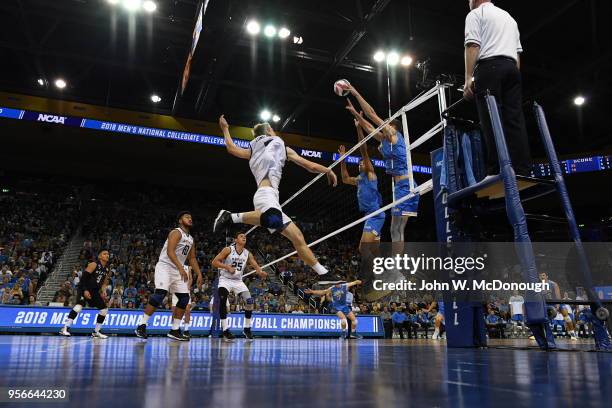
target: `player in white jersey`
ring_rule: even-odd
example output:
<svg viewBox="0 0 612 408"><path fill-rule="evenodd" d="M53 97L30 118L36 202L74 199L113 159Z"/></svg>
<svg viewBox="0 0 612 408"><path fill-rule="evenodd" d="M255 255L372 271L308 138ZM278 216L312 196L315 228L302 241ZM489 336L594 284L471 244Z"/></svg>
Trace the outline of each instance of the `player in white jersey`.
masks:
<svg viewBox="0 0 612 408"><path fill-rule="evenodd" d="M255 270L257 275L264 279L268 274L262 270L252 254L245 248L246 242L246 234L240 232L235 235L234 243L228 247L226 247L212 260L212 267L219 269L219 278L217 296L220 303L220 317L224 340L230 341L234 338L227 326L227 316L228 312L227 301L229 294L232 293L242 298L245 304L245 316L243 332L246 338L251 339L253 338L251 331L251 323L254 300L251 296L250 291L243 281L242 277L248 264Z"/></svg>
<svg viewBox="0 0 612 408"><path fill-rule="evenodd" d="M195 256L195 247L193 238L190 233L193 223L191 214L187 211L183 211L177 216L179 226L170 232L161 252L155 268L155 290L146 307L136 330L136 336L147 339L146 327L148 320L157 308L161 306L169 292L174 293L178 299L173 312L172 328L168 334L170 338L181 341L186 341L190 339L183 335L179 328L186 308L189 303L190 297L189 276L184 266L186 260L197 275L197 287L202 286L202 275Z"/></svg>
<svg viewBox="0 0 612 408"><path fill-rule="evenodd" d="M240 213L232 213L222 209L214 222L213 232L219 231L232 222L266 227L271 232L279 232L290 240L302 260L320 275L326 274L328 270L318 262L315 256L306 243L301 231L282 210L279 201L279 186L285 161L289 160L313 173L323 173L327 175L329 183L335 187L337 183L337 177L333 171L321 165L303 158L292 149L286 146L283 140L277 136L272 128L268 123L258 124L252 129L255 139L251 141L249 149L238 147L233 141L229 132L229 126L222 114L219 121L220 126L223 132L227 150L232 155L249 161L249 165L257 183L258 189L254 196L253 200L255 211Z"/></svg>

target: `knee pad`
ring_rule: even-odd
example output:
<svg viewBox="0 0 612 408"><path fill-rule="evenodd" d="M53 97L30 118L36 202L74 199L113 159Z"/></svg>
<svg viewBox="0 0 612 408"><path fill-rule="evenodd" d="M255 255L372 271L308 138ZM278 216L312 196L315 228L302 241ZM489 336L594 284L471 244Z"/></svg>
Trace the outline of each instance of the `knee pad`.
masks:
<svg viewBox="0 0 612 408"><path fill-rule="evenodd" d="M189 294L187 293L177 293L176 295L178 299L176 306L177 307L181 309L185 309L189 303Z"/></svg>
<svg viewBox="0 0 612 408"><path fill-rule="evenodd" d="M245 310L245 318L247 319L251 319L253 311L251 310Z"/></svg>
<svg viewBox="0 0 612 408"><path fill-rule="evenodd" d="M108 312L108 309L104 308L106 309L103 309L99 310L96 320L96 321L98 324L102 324L103 323Z"/></svg>
<svg viewBox="0 0 612 408"><path fill-rule="evenodd" d="M77 304L73 307L73 311L78 314L79 313L80 313L83 307L81 304Z"/></svg>
<svg viewBox="0 0 612 408"><path fill-rule="evenodd" d="M150 296L149 303L151 305L156 308L160 307L163 303L164 298L166 297L168 293L166 290L160 289L155 289L154 293Z"/></svg>
<svg viewBox="0 0 612 408"><path fill-rule="evenodd" d="M261 214L260 221L261 226L271 229L278 229L283 227L283 219L282 212L278 209L274 208L270 208Z"/></svg>

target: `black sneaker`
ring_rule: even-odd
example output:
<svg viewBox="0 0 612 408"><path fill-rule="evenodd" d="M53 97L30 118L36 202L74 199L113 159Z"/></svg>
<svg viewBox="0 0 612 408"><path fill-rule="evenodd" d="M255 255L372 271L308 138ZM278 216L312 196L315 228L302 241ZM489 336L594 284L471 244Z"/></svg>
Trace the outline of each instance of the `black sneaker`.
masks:
<svg viewBox="0 0 612 408"><path fill-rule="evenodd" d="M229 329L227 329L223 332L222 336L223 340L227 342L233 342L235 338L235 336L231 333Z"/></svg>
<svg viewBox="0 0 612 408"><path fill-rule="evenodd" d="M213 232L217 232L232 223L231 213L230 212L225 210L221 210L216 218L214 222L213 228Z"/></svg>
<svg viewBox="0 0 612 408"><path fill-rule="evenodd" d="M254 337L252 333L251 328L244 328L243 331L243 333L247 339L254 339Z"/></svg>
<svg viewBox="0 0 612 408"><path fill-rule="evenodd" d="M135 331L136 336L143 339L147 339L148 337L146 331L146 324L142 324L138 326Z"/></svg>
<svg viewBox="0 0 612 408"><path fill-rule="evenodd" d="M182 332L183 336L184 337L189 341L191 337L189 331L187 330Z"/></svg>
<svg viewBox="0 0 612 408"><path fill-rule="evenodd" d="M171 330L167 333L167 337L168 337L175 340L182 341L188 341L189 339L184 336L183 335L180 330L176 329L178 330Z"/></svg>

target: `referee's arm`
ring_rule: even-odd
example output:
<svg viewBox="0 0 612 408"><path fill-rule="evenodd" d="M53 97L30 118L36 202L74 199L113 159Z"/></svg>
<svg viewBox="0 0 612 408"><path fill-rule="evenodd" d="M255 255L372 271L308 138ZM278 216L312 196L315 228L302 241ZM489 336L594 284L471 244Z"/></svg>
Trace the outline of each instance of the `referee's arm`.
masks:
<svg viewBox="0 0 612 408"><path fill-rule="evenodd" d="M474 79L473 81L474 70L480 53L481 37L480 22L478 18L475 14L471 13L466 17L465 28L464 46L465 48L465 75L464 98L471 101L474 97Z"/></svg>

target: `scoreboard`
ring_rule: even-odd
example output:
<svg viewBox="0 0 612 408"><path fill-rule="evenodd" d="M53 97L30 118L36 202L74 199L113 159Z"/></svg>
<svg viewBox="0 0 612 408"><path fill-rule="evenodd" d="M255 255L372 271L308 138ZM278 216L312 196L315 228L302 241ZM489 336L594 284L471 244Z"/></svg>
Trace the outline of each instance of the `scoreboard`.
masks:
<svg viewBox="0 0 612 408"><path fill-rule="evenodd" d="M565 160L560 162L562 170L565 174L569 174L599 171L608 170L612 169L612 155L607 155L605 156L597 156ZM534 177L543 177L552 176L551 166L547 163L539 163L534 165L533 170Z"/></svg>

